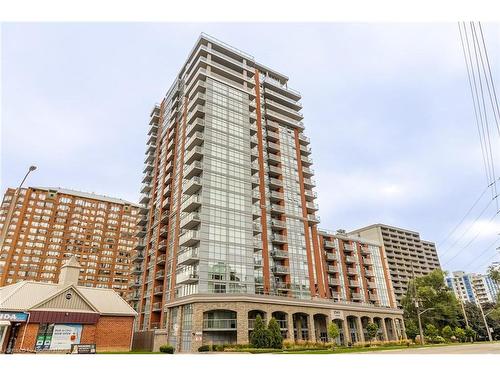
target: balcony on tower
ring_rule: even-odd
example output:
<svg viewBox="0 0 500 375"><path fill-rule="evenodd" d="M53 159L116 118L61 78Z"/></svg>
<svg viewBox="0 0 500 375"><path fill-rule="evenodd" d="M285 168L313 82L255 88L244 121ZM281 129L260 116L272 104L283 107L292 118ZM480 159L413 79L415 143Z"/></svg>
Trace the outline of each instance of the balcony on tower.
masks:
<svg viewBox="0 0 500 375"><path fill-rule="evenodd" d="M183 247L177 256L177 265L179 266L183 265L187 265L195 263L199 261L199 247Z"/></svg>
<svg viewBox="0 0 500 375"><path fill-rule="evenodd" d="M185 159L185 163L188 164L192 163L194 161L198 161L202 159L203 157L203 148L200 146L195 146L187 153Z"/></svg>
<svg viewBox="0 0 500 375"><path fill-rule="evenodd" d="M316 186L316 184L314 180L310 178L304 178L303 180L304 186L307 188L305 189L310 189Z"/></svg>
<svg viewBox="0 0 500 375"><path fill-rule="evenodd" d="M271 207L271 212L274 213L282 214L285 213L285 209L284 206L276 204L272 204Z"/></svg>
<svg viewBox="0 0 500 375"><path fill-rule="evenodd" d="M281 250L277 249L273 249L271 252L271 257L273 257L275 259L287 259L289 258L289 254L288 251Z"/></svg>
<svg viewBox="0 0 500 375"><path fill-rule="evenodd" d="M194 132L189 138L186 143L186 150L191 150L193 147L202 145L204 141L204 134L200 132Z"/></svg>
<svg viewBox="0 0 500 375"><path fill-rule="evenodd" d="M336 246L334 241L324 240L323 242L324 248L328 249L332 249L337 247Z"/></svg>
<svg viewBox="0 0 500 375"><path fill-rule="evenodd" d="M310 141L309 137L305 136L303 133L299 133L299 143L302 145L307 145L311 142Z"/></svg>
<svg viewBox="0 0 500 375"><path fill-rule="evenodd" d="M187 179L188 179L194 176L198 175L202 172L203 168L203 166L202 162L198 161L195 161L188 165L187 164L187 168L186 168L184 177Z"/></svg>
<svg viewBox="0 0 500 375"><path fill-rule="evenodd" d="M328 253L327 251L326 255L325 253L327 261L334 261L338 259L336 254L332 253Z"/></svg>
<svg viewBox="0 0 500 375"><path fill-rule="evenodd" d="M205 122L203 119L199 118L198 118L191 124L190 124L186 131L186 135L187 137L191 137L194 132L203 132L205 128Z"/></svg>
<svg viewBox="0 0 500 375"><path fill-rule="evenodd" d="M194 177L190 179L185 181L184 190L184 194L190 195L195 193L196 192L200 189L202 185L200 177Z"/></svg>
<svg viewBox="0 0 500 375"><path fill-rule="evenodd" d="M328 277L328 284L332 286L337 286L341 285L340 279L331 277Z"/></svg>
<svg viewBox="0 0 500 375"><path fill-rule="evenodd" d="M286 229L286 221L284 221L276 219L272 219L271 222L271 227L274 229Z"/></svg>
<svg viewBox="0 0 500 375"><path fill-rule="evenodd" d="M278 188L283 187L283 181L275 178L270 178L269 181L269 186L272 188Z"/></svg>
<svg viewBox="0 0 500 375"><path fill-rule="evenodd" d="M198 282L199 278L199 277L196 271L191 271L185 272L187 271L182 271L176 274L176 283L179 284L192 284Z"/></svg>
<svg viewBox="0 0 500 375"><path fill-rule="evenodd" d="M200 214L197 212L193 212L186 215L181 219L180 226L183 229L192 229L198 226L201 222Z"/></svg>
<svg viewBox="0 0 500 375"><path fill-rule="evenodd" d="M276 275L284 275L289 274L289 267L281 265L276 265L271 268L272 272Z"/></svg>
<svg viewBox="0 0 500 375"><path fill-rule="evenodd" d="M200 241L200 235L199 231L191 230L184 230L180 236L179 245L188 247L191 246L198 244Z"/></svg>
<svg viewBox="0 0 500 375"><path fill-rule="evenodd" d="M184 200L181 206L182 211L185 212L191 212L198 209L201 205L201 198L199 194L195 194L190 196L185 200Z"/></svg>
<svg viewBox="0 0 500 375"><path fill-rule="evenodd" d="M284 199L284 193L276 191L271 191L270 195L270 199L273 203L274 202L280 201Z"/></svg>
<svg viewBox="0 0 500 375"><path fill-rule="evenodd" d="M327 272L330 273L335 273L339 272L339 268L336 266L328 265L327 268Z"/></svg>

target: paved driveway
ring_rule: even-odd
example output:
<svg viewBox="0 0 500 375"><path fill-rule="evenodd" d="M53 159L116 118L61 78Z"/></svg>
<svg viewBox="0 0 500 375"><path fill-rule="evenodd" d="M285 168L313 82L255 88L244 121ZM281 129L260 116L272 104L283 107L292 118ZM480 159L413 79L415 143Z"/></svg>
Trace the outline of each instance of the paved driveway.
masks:
<svg viewBox="0 0 500 375"><path fill-rule="evenodd" d="M429 354L500 354L500 342L496 342L494 343L478 343L474 344L460 345L436 347L430 347L406 349L399 349L383 351L371 352L367 352L362 354Z"/></svg>

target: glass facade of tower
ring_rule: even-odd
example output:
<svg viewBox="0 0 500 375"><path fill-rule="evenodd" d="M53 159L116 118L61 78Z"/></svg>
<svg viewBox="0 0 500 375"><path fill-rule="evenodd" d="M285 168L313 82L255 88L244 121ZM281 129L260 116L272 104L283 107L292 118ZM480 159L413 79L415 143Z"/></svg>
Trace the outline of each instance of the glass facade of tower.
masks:
<svg viewBox="0 0 500 375"><path fill-rule="evenodd" d="M346 266L343 249L337 248L337 263L333 266L326 261L317 228L318 218L309 140L304 134L299 93L289 88L287 77L256 62L253 57L203 34L194 47L172 86L159 105L154 106L150 116L142 192L142 214L138 235L141 239L134 262L142 265L143 273L132 281L141 297L136 306L140 314L137 329L167 328L170 343L187 352L201 315L204 321L201 329L210 331L210 340L217 342L235 342L236 338L226 332L237 328L236 312L221 310L200 313L198 305L188 302L194 298L228 298L232 296L245 296L249 298L286 298L305 302L318 297L325 300L357 302L372 305L381 301L389 306L386 287L380 299L376 294L376 283L369 275L370 286L359 284L365 268L374 271L361 258ZM297 329L311 335L304 327L308 324L304 315L297 315L296 321L304 325ZM343 270L329 278L327 267ZM280 312L279 317L283 330L289 323ZM332 290L329 280L336 280L337 286ZM377 264L383 267L385 261L380 258Z"/></svg>

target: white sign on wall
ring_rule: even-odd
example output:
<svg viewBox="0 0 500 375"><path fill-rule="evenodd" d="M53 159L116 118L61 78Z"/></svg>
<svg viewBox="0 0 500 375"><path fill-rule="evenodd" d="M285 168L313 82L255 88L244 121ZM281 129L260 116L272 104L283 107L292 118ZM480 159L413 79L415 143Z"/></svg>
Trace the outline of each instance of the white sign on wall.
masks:
<svg viewBox="0 0 500 375"><path fill-rule="evenodd" d="M53 331L49 350L62 350L71 349L71 345L80 343L82 328L82 324L56 324Z"/></svg>
<svg viewBox="0 0 500 375"><path fill-rule="evenodd" d="M337 310L331 310L330 313L330 318L331 320L338 319L343 320L344 318L344 316L343 311Z"/></svg>

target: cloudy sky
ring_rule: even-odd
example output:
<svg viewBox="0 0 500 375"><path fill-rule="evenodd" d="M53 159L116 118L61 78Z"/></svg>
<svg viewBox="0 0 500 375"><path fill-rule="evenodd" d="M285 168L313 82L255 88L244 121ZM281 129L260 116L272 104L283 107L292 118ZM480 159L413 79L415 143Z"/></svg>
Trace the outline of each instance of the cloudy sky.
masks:
<svg viewBox="0 0 500 375"><path fill-rule="evenodd" d="M29 185L57 186L98 193L138 201L149 112L154 103L160 101L202 31L253 55L258 61L290 76L290 86L302 92L307 136L311 138L322 229L350 229L379 222L419 231L424 239L437 242L444 268L451 270L481 271L494 259L500 225L492 200L488 191L458 229L448 235L486 187L486 182L458 31L457 24L229 24L75 24L2 24L2 63L1 189L16 186L30 164L35 163L40 169L30 176ZM483 25L496 85L500 90L500 24Z"/></svg>

